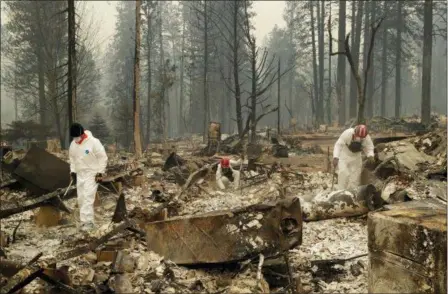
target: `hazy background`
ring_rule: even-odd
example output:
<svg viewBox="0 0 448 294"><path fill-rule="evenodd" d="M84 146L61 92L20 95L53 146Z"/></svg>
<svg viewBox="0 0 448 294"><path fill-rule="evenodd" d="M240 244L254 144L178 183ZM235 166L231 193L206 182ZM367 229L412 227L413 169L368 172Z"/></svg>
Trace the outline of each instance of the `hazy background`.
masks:
<svg viewBox="0 0 448 294"><path fill-rule="evenodd" d="M97 58L101 58L112 41L115 29L115 25L117 14L116 7L117 1L88 1L87 8L88 9L85 18L90 19L94 15L95 23L94 25L97 29L98 34L97 36L98 54ZM255 19L255 33L258 40L264 40L275 25L281 27L285 27L285 22L282 16L285 5L285 1L256 1L254 4L256 14ZM7 92L2 85L1 90L1 120L2 124L9 123L14 120L14 103L12 99L12 94ZM5 3L1 2L2 7L1 12L1 24L3 25L8 21L3 8ZM101 67L101 63L97 63Z"/></svg>

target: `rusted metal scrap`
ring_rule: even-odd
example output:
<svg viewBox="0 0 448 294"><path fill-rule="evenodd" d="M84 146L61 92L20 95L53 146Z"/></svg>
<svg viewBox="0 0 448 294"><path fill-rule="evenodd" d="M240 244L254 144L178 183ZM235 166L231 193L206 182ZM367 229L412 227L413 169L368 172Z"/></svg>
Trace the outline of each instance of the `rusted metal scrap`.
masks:
<svg viewBox="0 0 448 294"><path fill-rule="evenodd" d="M331 192L326 192L317 195L310 201L303 201L302 203L303 217L304 221L312 221L328 219L332 218L353 216L362 215L381 207L384 203L373 185L359 186L358 189L354 191L343 190Z"/></svg>
<svg viewBox="0 0 448 294"><path fill-rule="evenodd" d="M175 218L164 221L153 222L146 225L147 240L148 248L170 260L178 264L191 264L233 262L254 257L261 253L265 256L272 256L301 244L302 240L302 222L300 201L297 197L282 200L275 204L255 205L235 210L215 212L185 218Z"/></svg>

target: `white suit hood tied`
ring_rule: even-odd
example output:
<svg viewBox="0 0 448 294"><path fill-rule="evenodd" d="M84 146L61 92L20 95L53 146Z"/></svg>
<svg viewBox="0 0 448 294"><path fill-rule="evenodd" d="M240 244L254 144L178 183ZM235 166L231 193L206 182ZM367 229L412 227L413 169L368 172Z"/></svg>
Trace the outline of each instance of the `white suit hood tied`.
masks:
<svg viewBox="0 0 448 294"><path fill-rule="evenodd" d="M70 167L70 171L77 174L77 192L78 204L80 211L80 219L82 224L94 224L94 210L93 206L98 185L95 180L95 175L98 173L105 173L108 159L104 147L98 139L94 137L90 131L87 130L83 133L87 136L78 143L74 140L72 141L69 149Z"/></svg>
<svg viewBox="0 0 448 294"><path fill-rule="evenodd" d="M349 147L354 139L355 132L355 128L349 128L342 133L334 146L333 158L339 158L338 165L338 190L355 189L360 185L362 168L362 152L352 152ZM361 151L365 153L367 157L374 157L374 147L370 136L368 134L366 137L360 140L361 146Z"/></svg>

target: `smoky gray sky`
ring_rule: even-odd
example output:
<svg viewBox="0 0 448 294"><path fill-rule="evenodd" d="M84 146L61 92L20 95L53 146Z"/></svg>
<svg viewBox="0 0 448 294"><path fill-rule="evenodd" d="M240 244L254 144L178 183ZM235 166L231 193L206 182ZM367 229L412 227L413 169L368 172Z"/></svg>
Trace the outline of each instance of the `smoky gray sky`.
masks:
<svg viewBox="0 0 448 294"><path fill-rule="evenodd" d="M112 39L115 30L116 14L116 7L117 1L86 1L84 16L87 20L93 20L92 24L96 29L95 39L98 44L99 54L104 54L105 50ZM255 35L258 41L258 44L262 44L264 39L274 26L284 27L285 23L282 16L285 5L285 1L254 1L254 10L256 14L255 19ZM9 90L2 87L1 100L1 120L2 124L9 123L14 119L14 104L11 98L12 96ZM1 21L2 25L8 21L4 9L3 2L1 5Z"/></svg>
<svg viewBox="0 0 448 294"><path fill-rule="evenodd" d="M254 9L256 13L255 22L256 36L260 45L266 36L276 24L282 28L285 24L282 16L285 5L285 1L254 1ZM99 23L98 30L99 43L101 41L101 47L105 48L113 35L115 30L116 10L115 8L117 3L116 1L90 1L88 4L88 11L93 12Z"/></svg>

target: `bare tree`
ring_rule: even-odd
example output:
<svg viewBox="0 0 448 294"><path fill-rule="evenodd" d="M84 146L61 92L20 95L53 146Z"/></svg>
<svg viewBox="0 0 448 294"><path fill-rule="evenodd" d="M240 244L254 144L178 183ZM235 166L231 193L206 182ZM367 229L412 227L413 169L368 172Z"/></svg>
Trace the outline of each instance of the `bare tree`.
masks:
<svg viewBox="0 0 448 294"><path fill-rule="evenodd" d="M153 11L152 6L152 2L147 1L146 6L144 12L146 17L147 25L146 39L147 55L147 105L146 128L146 145L148 145L150 141L151 119L151 102L152 80L152 63L151 59L152 57L153 29L152 22L154 9Z"/></svg>
<svg viewBox="0 0 448 294"><path fill-rule="evenodd" d="M357 5L355 5L356 1L352 1L352 14L354 17L356 9L356 18L352 18L352 30L353 34L352 45L352 54L355 67L357 68L359 67L360 45L360 40L362 23L363 11L363 5L364 1L357 1ZM351 74L350 83L350 94L349 117L351 118L356 117L356 113L357 109L356 104L357 98L357 87L355 77Z"/></svg>
<svg viewBox="0 0 448 294"><path fill-rule="evenodd" d="M260 55L260 49L257 48L255 35L253 35L249 16L247 3L245 0L244 5L245 19L244 32L249 52L251 87L251 91L244 107L248 108L249 114L243 132L243 137L250 129L251 133L250 141L255 143L256 133L256 127L258 122L265 116L270 113L277 111L278 107L271 107L271 105L263 105L263 103L267 101L267 98L263 98L263 94L268 91L275 82L278 79L288 71L284 71L282 75L277 75L273 74L275 69L273 65L275 59L275 55L268 59L268 53L265 48ZM257 116L257 107L261 107L261 113Z"/></svg>
<svg viewBox="0 0 448 294"><path fill-rule="evenodd" d="M431 64L432 56L433 22L433 0L425 0L424 5L424 26L423 45L422 86L421 114L421 119L422 123L426 124L430 124L431 98Z"/></svg>
<svg viewBox="0 0 448 294"><path fill-rule="evenodd" d="M76 96L76 50L75 13L75 5L74 0L68 0L68 114L69 126L77 119Z"/></svg>
<svg viewBox="0 0 448 294"><path fill-rule="evenodd" d="M134 147L135 153L137 158L140 158L142 155L141 136L140 131L140 100L138 94L140 83L140 53L141 35L140 31L141 25L141 18L140 14L141 6L141 0L136 0L135 5L136 9L135 14L136 19L135 22L135 45L134 68L134 75L133 98L133 127Z"/></svg>
<svg viewBox="0 0 448 294"><path fill-rule="evenodd" d="M337 77L337 93L339 108L338 106L339 115L338 119L339 125L344 125L346 117L346 81L346 62L343 55L338 56ZM339 1L339 14L338 39L341 40L344 38L346 31L346 1ZM343 51L344 47L343 42L338 42L338 51ZM330 44L332 43L330 39Z"/></svg>
<svg viewBox="0 0 448 294"><path fill-rule="evenodd" d="M324 73L324 46L325 48L324 39L324 28L325 22L324 18L325 12L325 1L317 2L317 13L318 35L318 45L319 67L319 92L317 95L317 120L318 124L324 123L324 78L325 80Z"/></svg>
<svg viewBox="0 0 448 294"><path fill-rule="evenodd" d="M332 71L331 58L328 58L328 90L327 109L326 107L327 114L327 118L328 124L332 125L332 98L331 100L332 94ZM331 20L331 1L330 3L330 7L329 12L330 18ZM323 30L325 29L323 28L322 28Z"/></svg>
<svg viewBox="0 0 448 294"><path fill-rule="evenodd" d="M351 71L355 78L357 83L358 97L358 108L357 123L365 123L364 114L366 91L367 78L371 63L371 56L373 49L375 37L376 33L380 26L383 20L383 18L380 19L377 24L371 24L371 36L368 55L368 60L366 68L364 70L364 83L362 86L362 81L358 66L355 65L351 51L349 43L350 33L347 34L344 43L344 51L332 52L332 42L333 40L331 32L331 17L328 21L329 45L330 43L329 50L330 56L339 55L345 55L350 65Z"/></svg>
<svg viewBox="0 0 448 294"><path fill-rule="evenodd" d="M182 16L183 21L182 26L182 41L181 45L180 62L180 84L179 105L179 117L180 115L178 129L179 127L179 134L182 134L184 130L184 124L183 124L185 120L184 115L184 88L185 90L184 82L184 78L185 56L185 43L186 27L186 23L184 7L182 8L183 14L182 12L183 18Z"/></svg>
<svg viewBox="0 0 448 294"><path fill-rule="evenodd" d="M315 113L316 117L312 119L314 119L316 123L319 116L318 102L319 98L319 82L318 75L316 47L315 26L314 8L314 4L313 1L310 1L309 4L311 18L311 22L312 44L312 48L313 70L313 79L314 93L313 97L316 101L317 102L312 104L316 106ZM317 4L319 5L318 1Z"/></svg>
<svg viewBox="0 0 448 294"><path fill-rule="evenodd" d="M383 26L382 41L382 53L381 70L382 68L381 75L381 88L380 115L384 117L386 114L386 98L388 82L389 77L387 71L388 67L387 65L388 47L388 40L389 36L388 29L388 25ZM389 5L387 1L384 1L383 5L384 7L384 13L388 13Z"/></svg>
<svg viewBox="0 0 448 294"><path fill-rule="evenodd" d="M396 92L395 101L395 117L399 118L401 107L401 69L402 37L403 25L404 27L403 18L403 2L398 0L396 4L397 6L397 23L396 28L397 32L396 39L397 37L396 52L396 57L395 72L396 70L395 79L395 94Z"/></svg>

